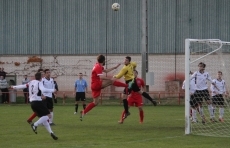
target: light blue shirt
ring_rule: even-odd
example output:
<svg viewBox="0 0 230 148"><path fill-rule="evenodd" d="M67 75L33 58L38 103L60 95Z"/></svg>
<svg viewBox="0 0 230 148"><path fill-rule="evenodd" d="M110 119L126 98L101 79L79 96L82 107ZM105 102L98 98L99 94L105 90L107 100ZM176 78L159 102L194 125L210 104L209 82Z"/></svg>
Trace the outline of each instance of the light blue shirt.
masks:
<svg viewBox="0 0 230 148"><path fill-rule="evenodd" d="M77 80L76 80L75 84L75 88L76 92L85 92L85 90L87 87L88 86L86 80L82 79L81 80L79 79Z"/></svg>

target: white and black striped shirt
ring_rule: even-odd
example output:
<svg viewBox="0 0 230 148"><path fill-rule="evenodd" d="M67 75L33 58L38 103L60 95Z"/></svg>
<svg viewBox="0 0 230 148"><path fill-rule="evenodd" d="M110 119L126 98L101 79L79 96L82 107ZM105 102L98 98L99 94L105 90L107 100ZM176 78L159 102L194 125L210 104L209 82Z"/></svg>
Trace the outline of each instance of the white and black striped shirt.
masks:
<svg viewBox="0 0 230 148"><path fill-rule="evenodd" d="M42 82L45 88L50 89L54 89L55 87L54 81L53 78L47 79L44 77L43 79L42 77ZM48 97L52 98L52 93L43 93L43 95Z"/></svg>
<svg viewBox="0 0 230 148"><path fill-rule="evenodd" d="M220 79L221 80L215 79L212 80L212 82L217 86L215 87L212 83L210 89L212 92L212 96L214 96L218 94L224 94L226 91L226 85L224 80Z"/></svg>
<svg viewBox="0 0 230 148"><path fill-rule="evenodd" d="M42 82L37 80L33 80L28 83L23 85L21 85L13 86L14 89L23 89L29 87L29 96L30 102L35 101L42 101L41 94L44 93L51 93L55 91L55 89L48 89L44 87Z"/></svg>
<svg viewBox="0 0 230 148"><path fill-rule="evenodd" d="M204 90L208 89L208 87L207 80L211 82L212 82L212 81L211 77L208 72L201 73L198 71L196 71L191 77L190 79L193 79L194 77L195 82L196 90Z"/></svg>

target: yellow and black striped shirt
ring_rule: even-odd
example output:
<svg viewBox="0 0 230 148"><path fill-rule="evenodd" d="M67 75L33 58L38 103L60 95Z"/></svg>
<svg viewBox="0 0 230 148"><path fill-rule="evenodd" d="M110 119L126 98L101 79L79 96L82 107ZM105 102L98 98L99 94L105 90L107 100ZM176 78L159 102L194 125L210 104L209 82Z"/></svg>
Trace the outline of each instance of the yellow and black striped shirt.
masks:
<svg viewBox="0 0 230 148"><path fill-rule="evenodd" d="M115 75L115 78L120 79L123 75L124 77L125 81L134 79L134 75L133 71L136 67L138 65L134 62L130 62L130 64L126 65L123 66L123 67L117 75Z"/></svg>

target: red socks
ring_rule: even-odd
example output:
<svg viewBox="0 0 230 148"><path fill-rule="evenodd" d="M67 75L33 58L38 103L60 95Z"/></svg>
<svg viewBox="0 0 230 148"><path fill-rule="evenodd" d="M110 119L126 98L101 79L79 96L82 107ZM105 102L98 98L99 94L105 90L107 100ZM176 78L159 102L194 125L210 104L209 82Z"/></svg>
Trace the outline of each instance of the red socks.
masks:
<svg viewBox="0 0 230 148"><path fill-rule="evenodd" d="M125 120L123 118L125 113L125 109L122 113L120 120L121 121L123 122Z"/></svg>
<svg viewBox="0 0 230 148"><path fill-rule="evenodd" d="M139 110L140 121L142 124L144 117L144 113L142 109L140 112Z"/></svg>
<svg viewBox="0 0 230 148"><path fill-rule="evenodd" d="M118 81L114 81L113 84L114 86L121 87L128 87L128 85L124 83Z"/></svg>
<svg viewBox="0 0 230 148"><path fill-rule="evenodd" d="M34 112L29 118L27 121L31 121L32 123L32 120L38 115Z"/></svg>
<svg viewBox="0 0 230 148"><path fill-rule="evenodd" d="M84 113L85 114L90 111L90 110L96 106L92 101L89 105L88 103L88 106L85 108Z"/></svg>

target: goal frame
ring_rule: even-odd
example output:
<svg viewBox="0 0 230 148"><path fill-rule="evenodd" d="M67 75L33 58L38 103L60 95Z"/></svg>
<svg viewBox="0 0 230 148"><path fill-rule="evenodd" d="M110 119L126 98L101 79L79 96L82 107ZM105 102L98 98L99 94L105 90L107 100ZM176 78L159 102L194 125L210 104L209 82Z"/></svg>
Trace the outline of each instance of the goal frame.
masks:
<svg viewBox="0 0 230 148"><path fill-rule="evenodd" d="M190 112L190 96L189 87L190 77L189 72L190 74L190 64L195 62L217 51L221 49L222 47L222 45L230 45L230 42L221 41L220 39L185 39L185 134L191 134L191 129ZM219 44L220 46L216 49L211 52L208 53L193 61L190 61L190 44L191 42L204 43L215 44Z"/></svg>

